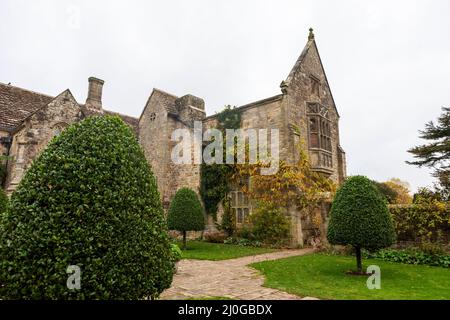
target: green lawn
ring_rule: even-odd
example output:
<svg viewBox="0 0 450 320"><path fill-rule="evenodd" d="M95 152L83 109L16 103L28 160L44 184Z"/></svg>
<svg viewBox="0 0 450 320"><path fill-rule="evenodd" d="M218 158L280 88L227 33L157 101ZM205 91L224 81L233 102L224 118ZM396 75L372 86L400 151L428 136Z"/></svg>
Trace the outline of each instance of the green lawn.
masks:
<svg viewBox="0 0 450 320"><path fill-rule="evenodd" d="M380 266L381 272L381 289L369 290L366 285L367 277L344 274L348 270L354 270L356 262L354 257L317 254L310 255L300 256L252 264L251 266L261 271L266 276L265 286L278 289L301 296L309 296L326 299L450 299L450 269L418 265L410 265L387 262L379 260L363 260L364 269L371 264Z"/></svg>
<svg viewBox="0 0 450 320"><path fill-rule="evenodd" d="M187 250L182 250L182 258L185 259L216 260L222 260L235 258L252 255L260 254L275 251L274 249L255 247L240 246L236 245L229 244L211 243L199 241L188 241L187 246ZM176 243L181 247L182 247L182 243Z"/></svg>

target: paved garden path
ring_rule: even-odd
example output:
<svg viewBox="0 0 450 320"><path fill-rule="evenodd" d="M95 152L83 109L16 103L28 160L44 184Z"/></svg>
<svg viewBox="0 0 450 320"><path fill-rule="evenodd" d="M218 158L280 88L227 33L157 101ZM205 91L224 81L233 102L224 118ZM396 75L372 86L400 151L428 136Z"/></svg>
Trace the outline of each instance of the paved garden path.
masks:
<svg viewBox="0 0 450 320"><path fill-rule="evenodd" d="M178 271L173 280L172 287L162 293L161 299L185 299L197 297L228 297L234 299L246 299L250 300L259 299L265 300L296 299L301 299L300 297L274 289L263 287L264 277L256 270L247 266L253 263L269 260L274 260L288 257L301 255L313 252L313 249L299 249L297 250L287 250L233 259L217 261L199 260L181 260L178 265ZM306 297L302 299L314 299Z"/></svg>

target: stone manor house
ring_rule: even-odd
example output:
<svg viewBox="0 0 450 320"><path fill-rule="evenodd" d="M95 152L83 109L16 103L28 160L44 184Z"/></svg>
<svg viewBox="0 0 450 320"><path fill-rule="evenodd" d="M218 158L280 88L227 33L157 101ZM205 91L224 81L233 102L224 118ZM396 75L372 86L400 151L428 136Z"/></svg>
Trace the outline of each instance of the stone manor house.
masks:
<svg viewBox="0 0 450 320"><path fill-rule="evenodd" d="M202 121L204 129L216 126L217 120L215 115L206 116L204 100L190 94L179 97L157 89L153 89L139 118L119 114L104 109L102 105L102 90L104 81L91 76L85 104L77 102L68 89L55 96L38 93L7 84L0 83L0 153L4 156L2 184L4 189L10 194L16 188L28 167L50 140L70 124L92 115L117 114L134 130L156 177L163 204L166 209L175 192L182 187L190 187L198 192L200 185L200 164L175 165L171 160L171 150L177 142L171 141L171 133L178 128L193 128L193 121ZM280 159L292 163L299 159L296 147L300 139L307 142L306 146L313 168L339 183L345 178L346 172L345 154L340 145L339 132L339 117L311 28L306 46L287 77L280 85L281 93L237 108L241 114L241 129L275 128L279 130L280 144ZM236 215L236 223L240 225L251 212L251 203L240 190L236 190L231 193L233 210ZM303 244L307 233L307 225L298 212L291 212L292 222L292 235L294 243ZM292 124L300 128L300 137L292 129ZM209 221L210 227L214 223Z"/></svg>

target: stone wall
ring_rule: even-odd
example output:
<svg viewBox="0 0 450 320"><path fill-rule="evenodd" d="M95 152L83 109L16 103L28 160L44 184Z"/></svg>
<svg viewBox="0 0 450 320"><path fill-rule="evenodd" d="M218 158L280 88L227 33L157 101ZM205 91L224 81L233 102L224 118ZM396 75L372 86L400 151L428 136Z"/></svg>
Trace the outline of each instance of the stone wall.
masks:
<svg viewBox="0 0 450 320"><path fill-rule="evenodd" d="M176 141L171 141L173 131L177 129L186 129L193 133L194 120L202 121L205 115L203 108L204 106L203 100L193 96L187 95L180 98L155 89L152 93L142 114L139 123L139 141L143 148L147 159L151 166L157 182L164 208L167 209L172 198L178 189L185 187L189 187L198 193L200 184L200 165L192 164L176 164L172 162L171 155L173 148L177 143ZM185 104L196 104L194 106ZM193 161L193 154L191 158Z"/></svg>
<svg viewBox="0 0 450 320"><path fill-rule="evenodd" d="M176 192L178 190L183 187L187 187L195 191L200 198L199 192L200 188L200 172L201 164L194 164L194 150L192 145L190 159L191 157L191 164L175 164L171 158L171 151L178 142L174 141L169 141L169 146L168 171L172 177L169 182L168 188L164 194L165 201L168 202L172 199ZM179 116L176 118L170 117L168 121L169 125L169 131L170 133L177 129L185 129L190 131L192 143L194 141L193 137L194 121L202 121L205 115L204 111L191 106L183 106L181 111L179 109Z"/></svg>
<svg viewBox="0 0 450 320"><path fill-rule="evenodd" d="M278 129L280 137L280 159L284 159L287 155L287 150L284 146L284 141L286 141L286 136L287 132L285 124L284 114L283 95L278 95L273 97L242 106L236 109L241 112L241 129L268 129L269 133L271 129ZM217 127L217 119L215 115L206 118L203 123L203 128L204 130ZM270 143L270 138L268 135L268 140Z"/></svg>
<svg viewBox="0 0 450 320"><path fill-rule="evenodd" d="M146 158L149 163L156 178L159 192L163 201L167 201L164 196L169 188L169 181L174 178L168 173L168 159L170 159L169 141L171 133L169 127L168 111L165 106L169 104L174 104L176 97L171 95L166 94L155 89L149 98L139 121L139 141L144 151Z"/></svg>

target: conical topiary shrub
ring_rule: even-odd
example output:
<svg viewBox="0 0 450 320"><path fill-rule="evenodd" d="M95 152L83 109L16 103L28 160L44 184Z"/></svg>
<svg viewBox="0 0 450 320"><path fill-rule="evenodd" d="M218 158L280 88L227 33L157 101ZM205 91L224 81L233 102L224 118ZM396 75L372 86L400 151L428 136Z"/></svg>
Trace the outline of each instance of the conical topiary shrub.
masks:
<svg viewBox="0 0 450 320"><path fill-rule="evenodd" d="M119 117L92 117L69 127L51 142L29 169L12 197L10 208L2 218L0 233L0 298L7 299L139 299L147 297L156 297L171 284L174 267L166 225L155 180L141 148L130 128ZM68 266L76 265L81 273L77 287L78 272Z"/></svg>
<svg viewBox="0 0 450 320"><path fill-rule="evenodd" d="M181 188L176 193L170 205L167 220L169 229L183 232L183 249L186 249L186 231L200 231L205 229L205 221L201 204L196 193L192 190L188 188Z"/></svg>
<svg viewBox="0 0 450 320"><path fill-rule="evenodd" d="M332 204L327 237L330 244L351 245L355 248L357 261L357 272L362 274L361 249L364 248L374 250L392 245L395 240L395 233L390 214L388 209L386 200L373 183L367 178L363 176L354 176L347 179L342 186L337 192Z"/></svg>

